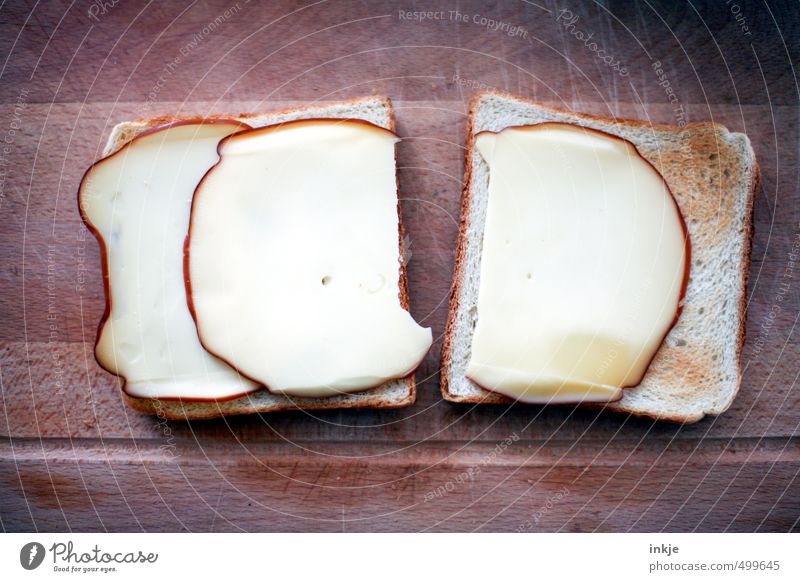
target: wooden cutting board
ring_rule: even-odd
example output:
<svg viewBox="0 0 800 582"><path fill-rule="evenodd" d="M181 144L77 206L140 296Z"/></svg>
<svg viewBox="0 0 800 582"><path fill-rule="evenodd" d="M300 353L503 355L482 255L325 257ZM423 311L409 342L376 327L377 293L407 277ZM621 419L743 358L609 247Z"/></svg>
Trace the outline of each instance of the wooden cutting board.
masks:
<svg viewBox="0 0 800 582"><path fill-rule="evenodd" d="M786 11L747 6L739 20L722 4L707 9L651 5L575 3L569 15L549 2L460 2L458 10L440 3L401 7L389 2L255 3L223 0L186 6L137 3L29 6L18 1L0 7L0 54L8 56L0 73L0 408L0 522L5 531L77 531L421 531L787 531L800 529L800 390L796 389L800 366L800 191L798 187L798 88L790 63L798 61L800 20ZM123 406L117 380L97 367L91 353L103 299L98 246L79 220L75 194L83 171L99 156L112 126L120 121L146 115L254 112L378 92L391 96L397 109L403 216L411 243L409 282L414 318L433 327L436 344L420 369L418 403L400 411L294 412L181 424L139 414ZM466 104L475 90L494 87L575 110L671 123L711 120L750 135L762 170L762 190L757 197L742 391L728 413L685 427L572 408L457 406L440 399L437 370L451 279L462 175Z"/></svg>

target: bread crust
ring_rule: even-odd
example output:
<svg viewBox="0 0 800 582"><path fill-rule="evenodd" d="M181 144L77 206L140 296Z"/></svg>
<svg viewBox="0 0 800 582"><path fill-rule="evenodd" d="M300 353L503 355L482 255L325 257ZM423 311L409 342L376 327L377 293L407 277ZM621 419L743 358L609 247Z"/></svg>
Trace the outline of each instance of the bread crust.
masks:
<svg viewBox="0 0 800 582"><path fill-rule="evenodd" d="M142 413L151 414L170 420L206 420L223 417L272 412L306 410L328 410L352 408L367 409L395 409L407 407L415 402L415 391L411 390L405 397L398 399L375 398L349 402L343 400L347 395L324 398L293 398L281 403L265 406L249 402L248 395L235 399L243 401L241 406L226 410L219 405L226 403L222 401L214 402L191 402L168 400L137 398L123 392L123 399L128 406ZM415 382L412 376L405 380L406 384Z"/></svg>
<svg viewBox="0 0 800 582"><path fill-rule="evenodd" d="M465 164L460 217L451 294L446 327L443 340L440 369L440 387L443 398L450 402L468 404L510 404L518 401L506 396L483 389L483 394L457 395L450 391L449 382L452 364L455 323L460 307L460 297L466 269L467 236L470 224L473 174L472 159L476 136L474 127L477 110L481 99L492 95L524 103L545 111L571 115L583 121L609 123L627 127L643 127L667 131L683 132L689 129L710 129L727 130L723 125L709 122L693 122L681 127L664 124L654 124L640 120L620 118L610 118L546 106L536 101L519 97L503 91L491 90L476 93L468 104L467 141L465 152ZM754 157L753 178L748 186L745 215L745 231L744 252L740 267L745 291L741 296L738 308L741 323L736 337L737 383L731 402L741 386L741 359L745 336L745 320L747 304L747 289L754 231L753 218L754 199L760 183L760 169ZM708 413L660 414L656 411L631 410L618 403L586 403L580 405L589 408L602 408L627 413L634 416L685 424L700 421Z"/></svg>
<svg viewBox="0 0 800 582"><path fill-rule="evenodd" d="M123 390L123 399L128 406L143 413L156 414L162 418L178 420L196 420L243 414L273 412L287 410L321 410L351 408L390 409L405 407L414 403L416 399L416 384L413 370L408 376L359 392L322 398L295 397L271 395L280 402L258 403L258 395L262 390L228 398L212 400L166 398L162 399L140 398L132 396ZM104 157L90 167L84 175L84 180L94 166L116 154L138 137L172 126L190 123L219 123L228 122L239 123L245 129L253 129L246 121L266 114L277 115L295 114L299 117L310 110L325 109L338 106L355 107L363 103L377 102L387 111L388 123L386 129L395 134L396 120L391 100L385 96L369 96L350 100L312 104L307 106L260 113L248 113L237 115L179 116L165 115L147 118L139 118L133 121L143 126L121 143L109 143ZM399 269L399 295L401 305L406 311L410 311L410 305L404 256L403 239L404 232L400 202L401 195L398 186L398 233L401 262ZM97 339L111 308L105 249L102 239L80 209L80 188L78 198L81 215L90 231L94 234L100 244L106 305L104 315L99 325ZM379 388L395 382L403 382L407 391L403 396L388 396L381 393Z"/></svg>

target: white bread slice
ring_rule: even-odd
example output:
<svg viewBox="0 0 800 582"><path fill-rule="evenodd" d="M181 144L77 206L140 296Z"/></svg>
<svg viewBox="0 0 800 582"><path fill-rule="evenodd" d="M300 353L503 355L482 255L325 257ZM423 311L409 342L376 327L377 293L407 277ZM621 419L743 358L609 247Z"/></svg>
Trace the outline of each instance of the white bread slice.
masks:
<svg viewBox="0 0 800 582"><path fill-rule="evenodd" d="M732 403L741 382L740 359L744 336L747 280L751 251L753 199L759 183L759 169L748 138L714 123L690 124L682 128L629 120L613 119L553 109L529 100L494 91L478 93L470 104L461 216L450 307L442 351L441 388L445 400L464 403L510 403L508 398L479 388L465 377L477 313L482 240L488 193L488 167L474 148L475 134L485 130L498 131L506 127L551 122L574 123L628 139L662 174L676 198L687 225L692 247L692 264L682 314L660 348L639 386L625 390L622 400L604 406L609 409L656 419L687 423L724 412Z"/></svg>
<svg viewBox="0 0 800 582"><path fill-rule="evenodd" d="M123 393L126 403L137 410L171 419L201 419L232 415L298 409L311 410L349 408L397 408L410 405L415 401L416 389L414 376L403 379L390 381L374 389L324 398L301 398L278 395L262 390L231 400L215 402L192 402L135 398ZM384 96L372 96L343 102L336 102L260 114L205 116L205 118L220 118L241 120L254 128L298 119L321 118L339 118L362 119L390 130L395 131L395 119L391 101ZM140 133L157 126L184 119L196 119L196 116L161 116L120 123L113 128L104 152L105 157L123 146ZM405 267L402 260L399 271L401 305L408 311L409 305ZM399 243L402 257L403 232L401 219Z"/></svg>

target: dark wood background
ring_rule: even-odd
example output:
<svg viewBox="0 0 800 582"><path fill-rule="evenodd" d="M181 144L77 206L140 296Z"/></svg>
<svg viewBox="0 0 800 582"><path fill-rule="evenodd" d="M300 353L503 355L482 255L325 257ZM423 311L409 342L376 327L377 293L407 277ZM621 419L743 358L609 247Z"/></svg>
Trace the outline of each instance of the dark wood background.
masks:
<svg viewBox="0 0 800 582"><path fill-rule="evenodd" d="M795 3L751 2L484 2L269 2L78 2L4 2L0 8L0 374L2 389L0 437L0 522L6 531L241 531L471 530L498 531L787 531L800 529L800 333L800 203L798 163L798 80L793 65L800 55L800 21ZM405 220L413 254L409 272L413 314L440 338L445 322L461 183L466 104L477 87L494 87L571 109L667 122L713 120L750 135L762 168L762 189L757 199L742 391L728 413L685 427L572 408L458 406L441 401L437 377L439 339L423 365L417 404L401 411L272 414L193 423L168 422L135 413L123 405L115 378L99 370L90 353L103 303L98 246L79 221L75 198L80 175L99 154L114 123L151 114L251 112L380 92L395 100L402 143L399 151ZM563 8L578 16L575 25L629 71L626 77L605 64L556 18ZM404 14L416 10L441 11L434 20L415 21ZM661 61L674 102L652 66ZM498 31L481 24L483 17L507 24Z"/></svg>

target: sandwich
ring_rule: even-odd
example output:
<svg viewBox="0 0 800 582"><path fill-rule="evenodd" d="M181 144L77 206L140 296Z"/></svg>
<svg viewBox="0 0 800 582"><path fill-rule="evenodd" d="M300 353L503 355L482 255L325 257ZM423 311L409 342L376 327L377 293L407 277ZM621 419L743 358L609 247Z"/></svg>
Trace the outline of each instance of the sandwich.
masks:
<svg viewBox="0 0 800 582"><path fill-rule="evenodd" d="M584 404L657 419L686 423L727 410L739 389L754 198L760 173L748 138L711 123L672 127L561 111L500 92L478 93L470 104L462 210L450 306L441 359L441 391L447 401L466 403Z"/></svg>
<svg viewBox="0 0 800 582"><path fill-rule="evenodd" d="M107 303L95 350L100 366L122 378L124 400L135 409L167 418L192 419L289 409L396 408L413 403L416 392L413 373L430 346L432 333L413 322L408 307L395 162L394 114L388 98L367 98L265 114L199 118L160 117L123 123L114 128L103 158L86 172L79 191L81 215L100 243ZM351 341L345 331L348 327L361 333Z"/></svg>

